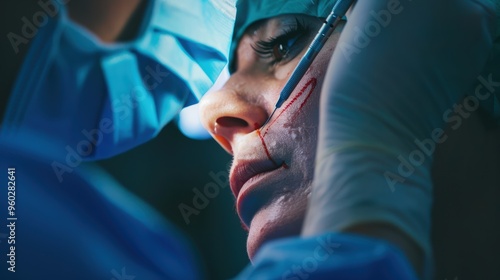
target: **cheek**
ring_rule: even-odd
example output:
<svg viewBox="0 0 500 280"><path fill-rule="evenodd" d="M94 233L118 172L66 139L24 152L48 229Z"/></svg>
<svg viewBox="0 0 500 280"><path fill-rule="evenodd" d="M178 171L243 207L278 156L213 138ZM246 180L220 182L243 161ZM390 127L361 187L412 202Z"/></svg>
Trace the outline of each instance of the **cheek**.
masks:
<svg viewBox="0 0 500 280"><path fill-rule="evenodd" d="M285 66L280 67L274 74L275 78L278 80L280 80L286 82L291 75L296 66L300 60L303 54L302 54L298 56L293 60Z"/></svg>
<svg viewBox="0 0 500 280"><path fill-rule="evenodd" d="M309 116L311 112L304 109L311 99L312 95L317 97L318 93L316 89L317 83L317 79L314 77L310 77L310 75L306 75L301 81L307 80L305 83L301 82L287 100L276 113L276 115L261 131L262 138L272 131L278 130L282 127L287 128L296 126L296 119L304 119L304 116ZM310 108L310 104L307 108Z"/></svg>
<svg viewBox="0 0 500 280"><path fill-rule="evenodd" d="M301 188L309 183L312 178L314 169L314 163L318 130L320 86L317 79L310 75L306 75L298 88L287 102L283 105L275 118L265 127L260 132L260 137L267 155L277 165L284 163L289 166L294 182L290 182L291 185L296 185L299 181L301 185L296 187Z"/></svg>
<svg viewBox="0 0 500 280"><path fill-rule="evenodd" d="M272 120L263 128L257 131L264 149L268 158L277 166L282 165L286 168L289 164L293 164L293 169L298 169L304 174L305 178L312 177L317 140L319 117L319 106L321 89L325 76L332 50L330 45L326 47L316 58L314 62L301 80L292 94L289 98L276 113Z"/></svg>
<svg viewBox="0 0 500 280"><path fill-rule="evenodd" d="M296 105L296 109L291 114L291 122L289 123L287 136L290 140L293 146L293 150L291 164L303 171L305 181L306 180L312 180L312 176L314 171L314 164L317 142L319 119L319 104L321 88L321 84L317 78L312 78L308 81L314 81L315 85L303 101ZM322 77L315 76L321 79L322 83Z"/></svg>

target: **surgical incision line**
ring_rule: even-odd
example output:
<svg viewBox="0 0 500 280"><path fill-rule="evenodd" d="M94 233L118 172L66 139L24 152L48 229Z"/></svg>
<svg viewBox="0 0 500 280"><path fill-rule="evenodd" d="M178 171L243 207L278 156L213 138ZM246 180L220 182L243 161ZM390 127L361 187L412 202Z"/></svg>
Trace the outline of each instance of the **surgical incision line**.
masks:
<svg viewBox="0 0 500 280"><path fill-rule="evenodd" d="M279 114L267 127L263 135L261 133L261 128L258 128L258 124L255 125L257 129L257 133L260 139L263 146L265 152L269 160L277 167L281 166L273 159L265 142L264 137L267 133L269 129L284 112L289 109L289 108L305 91L310 85L310 89L305 98L291 119L293 121L298 114L307 102L315 88L317 83L317 78L311 78L302 88L299 92L283 109ZM288 169L289 167L284 161L281 165L283 168Z"/></svg>
<svg viewBox="0 0 500 280"><path fill-rule="evenodd" d="M316 78L312 78L307 81L307 82L302 88L299 92L285 107L274 120L272 120L270 124L266 126L266 128L263 134L264 137L267 133L269 129L286 110L288 110L291 105L293 105L304 92L309 86L311 86L309 91L306 97L299 107L298 109L292 117L292 121L301 110L308 100L315 88L317 83L317 79Z"/></svg>

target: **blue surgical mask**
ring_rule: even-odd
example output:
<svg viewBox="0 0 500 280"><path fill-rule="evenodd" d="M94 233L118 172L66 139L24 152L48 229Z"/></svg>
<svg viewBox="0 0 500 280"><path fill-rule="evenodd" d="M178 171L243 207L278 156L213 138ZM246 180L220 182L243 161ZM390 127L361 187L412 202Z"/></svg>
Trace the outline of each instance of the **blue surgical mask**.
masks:
<svg viewBox="0 0 500 280"><path fill-rule="evenodd" d="M1 137L7 137L28 131L43 134L52 138L61 144L55 154L65 154L85 160L106 158L125 151L152 138L185 106L196 102L210 87L226 64L234 17L234 8L230 1L166 0L151 1L143 17L143 23L137 38L132 42L107 44L102 42L91 33L69 19L63 4L54 1L40 8L40 12L45 12L48 19L44 22L30 22L36 33L12 91L0 133Z"/></svg>

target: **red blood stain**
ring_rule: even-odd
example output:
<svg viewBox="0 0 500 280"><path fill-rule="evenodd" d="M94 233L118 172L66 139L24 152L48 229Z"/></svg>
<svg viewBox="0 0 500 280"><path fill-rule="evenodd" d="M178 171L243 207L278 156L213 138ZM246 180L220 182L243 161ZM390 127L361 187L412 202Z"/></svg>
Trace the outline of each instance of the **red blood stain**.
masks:
<svg viewBox="0 0 500 280"><path fill-rule="evenodd" d="M315 88L316 84L316 79L312 78L314 79L314 82L313 82L310 90L307 95L303 101L300 105L298 109L292 117L291 120L293 122L297 116L298 116L302 109L304 107ZM307 83L303 88L302 90L305 90L307 87ZM311 79L310 81L312 81Z"/></svg>
<svg viewBox="0 0 500 280"><path fill-rule="evenodd" d="M262 144L266 154L269 160L277 167L279 166L276 162L271 156L271 155L269 151L262 135L261 134L260 129L258 129L257 132L258 136L260 137L261 141Z"/></svg>

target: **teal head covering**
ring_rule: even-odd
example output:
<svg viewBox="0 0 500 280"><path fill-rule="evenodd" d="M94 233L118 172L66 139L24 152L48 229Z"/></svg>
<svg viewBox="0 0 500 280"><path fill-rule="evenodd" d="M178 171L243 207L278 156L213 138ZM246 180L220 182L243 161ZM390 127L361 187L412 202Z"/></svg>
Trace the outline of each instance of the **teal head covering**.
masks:
<svg viewBox="0 0 500 280"><path fill-rule="evenodd" d="M230 52L230 68L232 68L234 55L237 46L240 39L248 27L253 23L257 21L274 17L285 14L300 14L318 17L327 17L331 11L334 5L339 0L238 0L236 4L237 11Z"/></svg>

